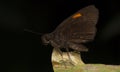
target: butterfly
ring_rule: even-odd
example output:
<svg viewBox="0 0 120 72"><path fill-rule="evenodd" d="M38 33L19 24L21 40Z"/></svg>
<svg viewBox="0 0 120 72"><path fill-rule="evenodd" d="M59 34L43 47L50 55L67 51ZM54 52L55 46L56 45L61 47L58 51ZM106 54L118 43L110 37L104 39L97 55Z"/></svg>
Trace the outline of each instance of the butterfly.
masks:
<svg viewBox="0 0 120 72"><path fill-rule="evenodd" d="M97 25L99 11L98 10L94 5L90 5L88 6L83 8L78 11L63 21L54 31L50 33L44 34L41 38L44 44L50 44L57 50L61 53L60 49L63 48L67 50L68 51L70 49L72 49L76 51L88 51L88 49L82 44L90 41L92 41L94 39L96 31L97 31L96 28L96 23Z"/></svg>
<svg viewBox="0 0 120 72"><path fill-rule="evenodd" d="M61 23L58 26L53 32L42 35L41 39L44 45L48 45L49 44L53 47L54 47L55 50L59 52L62 57L62 53L61 49L63 48L67 50L67 52L69 52L69 49L72 49L78 52L81 51L86 51L84 52L88 51L88 48L84 45L82 44L85 43L86 43L90 41L94 40L95 35L97 30L96 27L96 26L98 19L99 11L94 5L90 5L88 6L83 8L78 11L66 19ZM27 30L23 30L26 31L38 34L40 33L38 33ZM68 53L67 53L70 60L71 60L69 53Z"/></svg>

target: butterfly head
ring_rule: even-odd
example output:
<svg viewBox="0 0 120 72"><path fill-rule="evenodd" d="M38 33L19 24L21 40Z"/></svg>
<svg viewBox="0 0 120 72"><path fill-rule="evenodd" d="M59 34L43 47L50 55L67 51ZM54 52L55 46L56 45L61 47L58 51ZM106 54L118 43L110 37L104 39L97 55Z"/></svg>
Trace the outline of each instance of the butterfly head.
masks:
<svg viewBox="0 0 120 72"><path fill-rule="evenodd" d="M41 38L44 45L48 45L50 42L52 38L52 35L50 34L44 34Z"/></svg>

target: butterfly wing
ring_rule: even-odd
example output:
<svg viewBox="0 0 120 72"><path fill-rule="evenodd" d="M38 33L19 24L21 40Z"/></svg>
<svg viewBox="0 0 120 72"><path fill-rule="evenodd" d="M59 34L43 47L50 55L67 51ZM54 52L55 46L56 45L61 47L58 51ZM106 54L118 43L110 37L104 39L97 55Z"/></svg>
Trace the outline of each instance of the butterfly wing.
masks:
<svg viewBox="0 0 120 72"><path fill-rule="evenodd" d="M96 28L96 25L98 17L98 12L99 14L97 7L96 9L94 5L90 5L90 6L84 8L79 10L79 11L74 14L73 15L69 17L58 26L54 32L58 35L59 35L59 38L63 40L72 41L72 42L81 43L86 42L93 39L95 35L96 30L95 26Z"/></svg>
<svg viewBox="0 0 120 72"><path fill-rule="evenodd" d="M99 11L98 10L94 5L91 5L86 7L82 9L81 9L77 12L69 17L65 20L51 33L47 34L47 36L43 36L43 39L47 40L48 39L50 39L47 41L49 41L54 48L66 48L67 51L69 47L70 48L71 48L77 51L87 51L86 47L81 43L85 43L89 41L93 40L96 32L96 25L98 18ZM46 38L47 37L48 37L50 38Z"/></svg>

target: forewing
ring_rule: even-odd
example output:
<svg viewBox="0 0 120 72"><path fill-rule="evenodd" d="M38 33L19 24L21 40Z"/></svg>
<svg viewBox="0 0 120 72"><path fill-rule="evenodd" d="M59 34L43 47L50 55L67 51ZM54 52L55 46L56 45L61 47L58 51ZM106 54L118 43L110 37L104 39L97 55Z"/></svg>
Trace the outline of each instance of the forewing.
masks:
<svg viewBox="0 0 120 72"><path fill-rule="evenodd" d="M59 35L59 38L63 40L75 42L80 43L86 42L93 39L95 35L96 29L96 25L98 17L98 12L99 14L97 7L96 9L94 5L90 5L90 6L84 8L79 10L79 11L74 14L68 18L59 25L54 32L58 35Z"/></svg>

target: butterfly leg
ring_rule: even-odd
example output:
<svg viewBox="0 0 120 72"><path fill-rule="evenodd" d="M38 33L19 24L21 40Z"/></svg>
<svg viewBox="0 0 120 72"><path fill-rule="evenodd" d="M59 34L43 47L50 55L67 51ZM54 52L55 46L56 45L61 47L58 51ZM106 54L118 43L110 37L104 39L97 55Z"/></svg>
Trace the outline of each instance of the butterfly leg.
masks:
<svg viewBox="0 0 120 72"><path fill-rule="evenodd" d="M73 67L74 65L74 64L70 56L69 50L70 49L66 48L67 52L68 60L69 58L69 62Z"/></svg>
<svg viewBox="0 0 120 72"><path fill-rule="evenodd" d="M61 55L62 59L61 61L64 65L65 68L67 68L67 64L66 66L67 61L64 60L63 53L59 48L55 48L57 52ZM69 58L70 62L68 62L72 65L74 65L72 62L72 61L68 52L67 53L67 54Z"/></svg>
<svg viewBox="0 0 120 72"><path fill-rule="evenodd" d="M64 60L62 51L60 50L60 46L55 43L56 42L51 41L51 44L54 48L60 55L62 57L62 61L65 67L66 69L67 67Z"/></svg>

